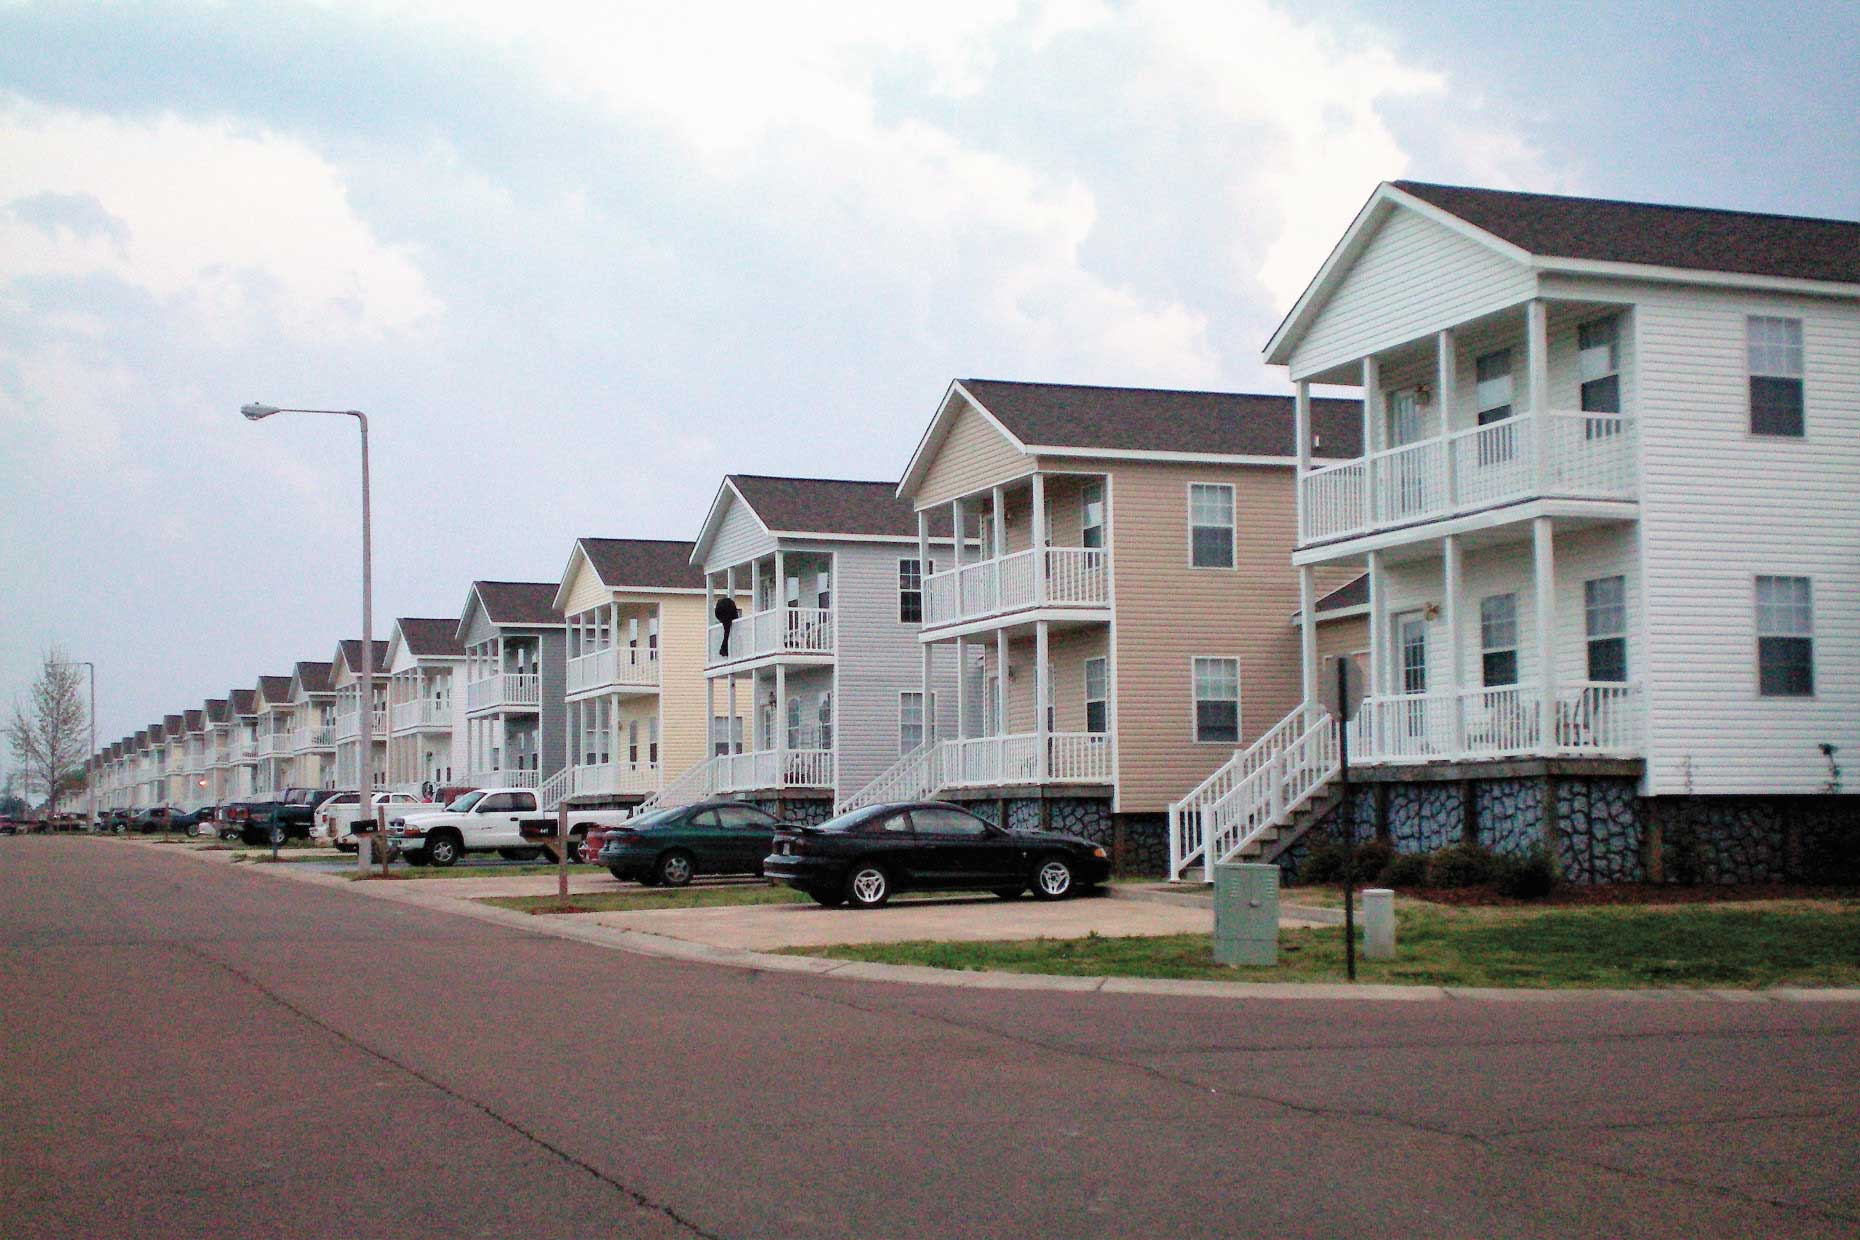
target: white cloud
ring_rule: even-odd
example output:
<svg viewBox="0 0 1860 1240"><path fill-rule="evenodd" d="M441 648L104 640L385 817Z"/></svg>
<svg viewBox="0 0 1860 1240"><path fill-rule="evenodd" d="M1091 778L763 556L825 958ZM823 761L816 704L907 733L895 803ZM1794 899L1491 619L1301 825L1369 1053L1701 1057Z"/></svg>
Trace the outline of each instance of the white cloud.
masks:
<svg viewBox="0 0 1860 1240"><path fill-rule="evenodd" d="M441 309L409 251L380 241L350 207L338 169L300 141L271 132L237 129L226 121L128 120L0 98L0 283L31 277L111 276L152 296L202 334L224 342L245 339L259 331L317 344L374 338L420 328Z"/></svg>

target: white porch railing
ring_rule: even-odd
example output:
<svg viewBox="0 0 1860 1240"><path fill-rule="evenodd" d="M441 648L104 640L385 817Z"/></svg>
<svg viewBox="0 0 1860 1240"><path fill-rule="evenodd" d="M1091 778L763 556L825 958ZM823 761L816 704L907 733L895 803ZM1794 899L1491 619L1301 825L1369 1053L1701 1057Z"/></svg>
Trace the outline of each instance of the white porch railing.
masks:
<svg viewBox="0 0 1860 1240"><path fill-rule="evenodd" d="M1366 761L1398 763L1478 760L1511 756L1639 756L1642 749L1642 694L1638 682L1578 682L1558 687L1554 726L1549 737L1544 736L1540 687L1528 684L1469 689L1458 693L1396 695L1367 699L1351 727L1352 755Z"/></svg>
<svg viewBox="0 0 1860 1240"><path fill-rule="evenodd" d="M916 747L858 792L837 805L835 813L843 813L869 805L927 799L943 786L941 758L946 742L931 739Z"/></svg>
<svg viewBox="0 0 1860 1240"><path fill-rule="evenodd" d="M713 781L720 758L713 758L692 765L635 808L634 816L660 808L675 808L705 799L713 794Z"/></svg>
<svg viewBox="0 0 1860 1240"><path fill-rule="evenodd" d="M259 735L257 743L257 751L260 756L288 753L290 742L290 733L266 731Z"/></svg>
<svg viewBox="0 0 1860 1240"><path fill-rule="evenodd" d="M451 726L453 713L451 702L443 699L421 698L410 701L395 703L392 708L392 725L395 732L411 731L422 728L447 728Z"/></svg>
<svg viewBox="0 0 1860 1240"><path fill-rule="evenodd" d="M335 742L335 728L332 723L308 727L298 728L292 733L292 749L295 754L332 748Z"/></svg>
<svg viewBox="0 0 1860 1240"><path fill-rule="evenodd" d="M740 617L731 628L728 655L721 654L722 626L713 622L708 628L707 664L714 667L766 656L784 654L811 655L830 655L834 653L834 611L830 608L778 607Z"/></svg>
<svg viewBox="0 0 1860 1240"><path fill-rule="evenodd" d="M573 780L572 769L565 767L538 785L538 808L543 811L552 811L558 808L563 800L569 795Z"/></svg>
<svg viewBox="0 0 1860 1240"><path fill-rule="evenodd" d="M962 622L1035 607L1105 607L1109 602L1107 559L1102 549L1051 547L1025 550L932 573L925 583L924 627Z"/></svg>
<svg viewBox="0 0 1860 1240"><path fill-rule="evenodd" d="M1320 541L1459 514L1537 496L1604 499L1635 499L1635 421L1618 414L1550 411L1547 437L1541 434L1539 415L1530 413L1373 453L1363 458L1311 470L1303 479L1304 508L1301 541ZM1547 443L1548 457L1540 460L1541 446Z"/></svg>
<svg viewBox="0 0 1860 1240"><path fill-rule="evenodd" d="M929 798L946 788L1057 784L1111 784L1116 778L1115 746L1110 735L1097 733L1054 733L1046 736L1046 768L1041 771L1041 735L1034 733L937 740L918 747L838 807L840 813L866 805Z"/></svg>
<svg viewBox="0 0 1860 1240"><path fill-rule="evenodd" d="M833 786L833 752L829 749L771 749L717 757L712 761L718 765L712 781L713 793L766 788L820 788Z"/></svg>
<svg viewBox="0 0 1860 1240"><path fill-rule="evenodd" d="M659 790L662 783L662 771L658 765L646 763L604 763L570 767L570 783L567 795L577 797L612 795L651 794Z"/></svg>
<svg viewBox="0 0 1860 1240"><path fill-rule="evenodd" d="M466 783L476 788L498 787L521 788L537 788L543 782L539 771L532 769L504 770L493 769L468 772Z"/></svg>
<svg viewBox="0 0 1860 1240"><path fill-rule="evenodd" d="M540 676L535 673L506 673L494 675L471 682L467 689L467 710L476 711L508 707L534 707L540 704Z"/></svg>
<svg viewBox="0 0 1860 1240"><path fill-rule="evenodd" d="M334 736L336 740L356 739L360 734L360 710L351 710L337 714L334 727ZM374 708L371 724L371 732L376 737L385 736L387 728L387 712L385 706Z"/></svg>
<svg viewBox="0 0 1860 1240"><path fill-rule="evenodd" d="M660 684L660 666L657 649L636 647L611 647L571 659L567 663L567 692L574 693L602 689L610 686L652 688Z"/></svg>
<svg viewBox="0 0 1860 1240"><path fill-rule="evenodd" d="M1231 858L1272 826L1277 826L1324 785L1338 771L1337 730L1323 707L1309 703L1295 709L1248 748L1238 752L1185 797L1170 807L1170 878L1175 881L1199 861L1204 881L1212 881L1214 866Z"/></svg>

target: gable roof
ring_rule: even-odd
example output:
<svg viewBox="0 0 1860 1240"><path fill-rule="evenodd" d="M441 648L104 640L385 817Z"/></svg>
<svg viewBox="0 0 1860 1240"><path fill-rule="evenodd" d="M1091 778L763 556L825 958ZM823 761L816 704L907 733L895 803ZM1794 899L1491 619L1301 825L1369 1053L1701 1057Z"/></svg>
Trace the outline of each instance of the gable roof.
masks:
<svg viewBox="0 0 1860 1240"><path fill-rule="evenodd" d="M1860 222L1463 187L1397 180L1391 185L1534 255L1842 283L1860 283Z"/></svg>
<svg viewBox="0 0 1860 1240"><path fill-rule="evenodd" d="M330 692L333 664L328 662L299 661L295 666L293 676L294 686L299 686L305 694Z"/></svg>
<svg viewBox="0 0 1860 1240"><path fill-rule="evenodd" d="M185 719L183 714L177 713L165 716L163 722L164 735L171 738L181 735L185 729Z"/></svg>
<svg viewBox="0 0 1860 1240"><path fill-rule="evenodd" d="M692 541L601 538L580 538L577 545L600 581L610 589L644 588L704 590L704 575L690 563L696 545Z"/></svg>
<svg viewBox="0 0 1860 1240"><path fill-rule="evenodd" d="M229 700L230 708L235 715L248 715L256 713L256 689L234 689L229 692Z"/></svg>
<svg viewBox="0 0 1860 1240"><path fill-rule="evenodd" d="M287 704L291 701L290 690L292 677L283 675L260 675L257 686L260 699L265 703L273 705Z"/></svg>
<svg viewBox="0 0 1860 1240"><path fill-rule="evenodd" d="M1471 238L1514 261L1537 270L1655 277L1693 283L1743 283L1853 295L1839 286L1860 284L1860 222L1495 190L1409 181L1379 183L1265 346L1266 361L1285 365L1295 344L1390 213L1406 208Z"/></svg>
<svg viewBox="0 0 1860 1240"><path fill-rule="evenodd" d="M226 699L207 699L204 704L206 719L209 724L217 724L229 722L230 718L229 704Z"/></svg>
<svg viewBox="0 0 1860 1240"><path fill-rule="evenodd" d="M192 709L184 712L184 727L189 732L202 731L205 722L204 711L200 709Z"/></svg>
<svg viewBox="0 0 1860 1240"><path fill-rule="evenodd" d="M476 581L455 625L455 634L462 635L474 603L483 610L488 620L493 624L531 626L561 626L565 623L563 615L554 605L557 582Z"/></svg>
<svg viewBox="0 0 1860 1240"><path fill-rule="evenodd" d="M1369 605L1369 576L1365 573L1318 599L1316 603L1316 612L1321 617L1327 612Z"/></svg>
<svg viewBox="0 0 1860 1240"><path fill-rule="evenodd" d="M885 541L915 541L917 533L917 514L898 494L898 484L892 482L741 474L728 474L721 483L690 555L693 565L701 564L719 527L728 500L742 503L772 536L840 538ZM947 541L951 536L948 517L932 513L930 529L931 537Z"/></svg>
<svg viewBox="0 0 1860 1240"><path fill-rule="evenodd" d="M337 649L337 659L350 673L358 675L362 672L362 639L341 639ZM372 644L373 654L372 669L378 673L385 671L386 664L387 640L375 639ZM334 668L332 663L332 682Z"/></svg>
<svg viewBox="0 0 1860 1240"><path fill-rule="evenodd" d="M453 618L427 618L401 617L396 622L400 640L415 657L438 658L462 658L465 652L457 637L459 621Z"/></svg>

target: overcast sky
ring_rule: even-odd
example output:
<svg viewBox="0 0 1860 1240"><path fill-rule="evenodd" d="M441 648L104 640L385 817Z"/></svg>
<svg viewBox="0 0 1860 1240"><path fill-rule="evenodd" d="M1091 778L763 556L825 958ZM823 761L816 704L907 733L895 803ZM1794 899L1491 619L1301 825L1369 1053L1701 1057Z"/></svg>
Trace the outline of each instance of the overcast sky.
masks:
<svg viewBox="0 0 1860 1240"><path fill-rule="evenodd" d="M287 416L250 426L236 412L244 401L365 408L374 420L377 637L400 615L455 615L473 578L557 579L576 535L690 538L726 470L894 478L952 376L1278 391L1285 384L1258 359L1265 338L1378 180L1400 177L1860 219L1860 43L1851 3L1563 5L1351 0L697 4L406 3L42 5L0 0L0 515L8 574L0 606L0 701L23 691L48 641L100 664L100 741L330 651L359 628L355 430L346 420Z"/></svg>

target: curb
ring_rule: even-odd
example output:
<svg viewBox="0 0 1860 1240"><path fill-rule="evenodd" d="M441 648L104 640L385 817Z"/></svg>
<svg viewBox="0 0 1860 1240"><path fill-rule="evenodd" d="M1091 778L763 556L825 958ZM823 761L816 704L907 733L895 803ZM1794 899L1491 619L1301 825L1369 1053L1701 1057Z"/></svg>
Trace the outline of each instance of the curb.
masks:
<svg viewBox="0 0 1860 1240"><path fill-rule="evenodd" d="M979 989L1221 999L1386 1002L1484 1002L1777 1003L1823 1005L1860 1003L1860 988L1680 989L1546 989L1421 986L1363 983L1256 982L1064 975L943 969L769 953L697 943L637 930L568 922L564 917L521 913L454 897L398 889L404 884L382 883L375 887L326 873L296 872L293 866L239 866L242 871L332 888L468 918L516 930L659 959L707 964L761 973L803 975L841 980ZM194 856L210 864L227 855L128 840L132 843L172 855ZM1297 915L1331 913L1341 922L1341 910L1299 909Z"/></svg>

